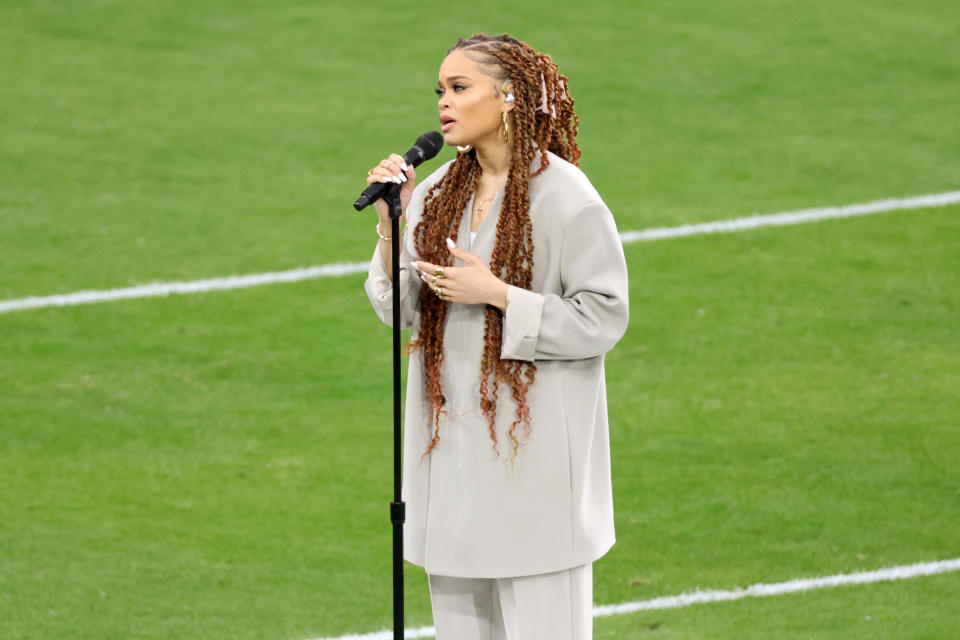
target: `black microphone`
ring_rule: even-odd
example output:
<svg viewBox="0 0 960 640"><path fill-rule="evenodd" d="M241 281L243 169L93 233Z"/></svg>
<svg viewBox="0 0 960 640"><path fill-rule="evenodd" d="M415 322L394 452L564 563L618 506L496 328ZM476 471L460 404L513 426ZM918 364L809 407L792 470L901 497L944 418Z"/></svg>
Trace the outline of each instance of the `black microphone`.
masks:
<svg viewBox="0 0 960 640"><path fill-rule="evenodd" d="M440 132L430 131L420 136L411 149L404 154L404 160L407 164L415 167L437 155L443 146L443 137ZM353 205L358 212L385 195L390 187L395 183L387 183L375 182L366 188L359 199Z"/></svg>

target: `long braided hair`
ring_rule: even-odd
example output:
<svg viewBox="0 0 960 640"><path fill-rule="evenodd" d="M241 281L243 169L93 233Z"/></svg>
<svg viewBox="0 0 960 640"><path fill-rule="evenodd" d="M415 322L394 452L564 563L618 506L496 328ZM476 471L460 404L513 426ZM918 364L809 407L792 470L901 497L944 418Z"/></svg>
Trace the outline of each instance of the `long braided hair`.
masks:
<svg viewBox="0 0 960 640"><path fill-rule="evenodd" d="M491 272L508 284L527 289L531 288L533 268L533 243L529 191L530 180L548 168L547 150L576 165L581 154L575 140L579 125L567 84L568 80L549 56L506 34L494 37L477 34L468 39L461 39L446 54L459 50L476 62L502 86L509 82L515 97L510 138L511 161L490 264ZM475 190L481 171L474 150L457 156L442 179L432 186L425 198L423 217L414 230L416 247L423 259L434 264L450 266L453 260L446 246L446 237L456 240L462 216ZM516 414L508 432L513 448L511 461L515 460L521 441L516 430L523 424L522 438L528 437L531 431L530 412L526 395L535 378L536 366L531 362L501 359L502 327L501 311L488 305L485 312L484 346L481 365L480 406L487 421L495 455L500 456L495 426L499 384L506 383L516 404ZM441 385L441 368L444 360L443 329L448 303L435 296L428 286L420 289L421 322L418 338L410 343L411 350L421 350L424 367L424 391L430 406L431 441L421 459L431 453L440 439L439 420L445 401ZM531 165L539 154L540 168L531 175Z"/></svg>

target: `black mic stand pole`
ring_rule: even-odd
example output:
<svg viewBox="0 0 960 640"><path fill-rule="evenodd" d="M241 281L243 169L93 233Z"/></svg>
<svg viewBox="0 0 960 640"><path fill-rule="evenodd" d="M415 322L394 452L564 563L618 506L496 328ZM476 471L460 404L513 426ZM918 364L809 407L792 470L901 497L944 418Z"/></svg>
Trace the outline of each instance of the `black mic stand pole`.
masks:
<svg viewBox="0 0 960 640"><path fill-rule="evenodd" d="M392 279L393 377L394 407L394 499L390 506L390 516L393 532L393 582L394 640L404 640L404 576L403 553L403 527L405 520L405 504L402 500L401 492L402 478L401 472L402 466L401 452L402 448L401 411L401 320L399 284L399 267L400 245L399 220L403 213L400 194L401 186L394 184L384 198L389 203L391 223Z"/></svg>

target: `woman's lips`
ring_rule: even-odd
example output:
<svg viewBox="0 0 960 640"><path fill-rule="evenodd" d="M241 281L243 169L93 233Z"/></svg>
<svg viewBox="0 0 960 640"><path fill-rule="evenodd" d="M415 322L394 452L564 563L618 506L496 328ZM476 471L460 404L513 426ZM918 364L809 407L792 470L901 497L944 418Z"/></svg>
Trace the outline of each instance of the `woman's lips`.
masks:
<svg viewBox="0 0 960 640"><path fill-rule="evenodd" d="M442 122L441 132L446 132L454 125L456 121L452 120L447 120L449 121Z"/></svg>

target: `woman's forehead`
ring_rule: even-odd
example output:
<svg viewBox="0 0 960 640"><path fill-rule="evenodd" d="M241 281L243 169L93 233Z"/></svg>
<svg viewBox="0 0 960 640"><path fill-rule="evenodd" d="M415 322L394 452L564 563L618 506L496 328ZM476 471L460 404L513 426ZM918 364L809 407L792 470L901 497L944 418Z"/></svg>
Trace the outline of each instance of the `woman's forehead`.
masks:
<svg viewBox="0 0 960 640"><path fill-rule="evenodd" d="M438 79L440 83L448 82L459 79L476 80L482 77L493 78L490 74L485 72L482 66L475 61L471 59L460 50L455 50L448 55L442 63L439 70Z"/></svg>

